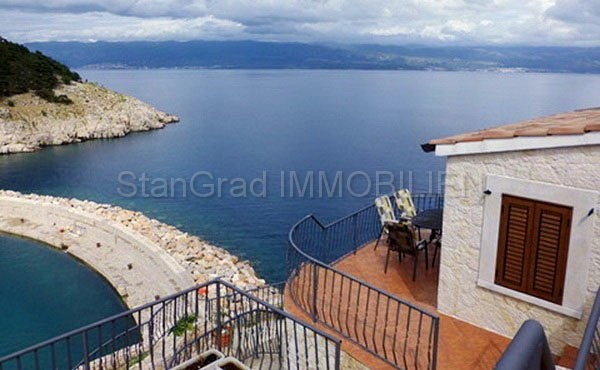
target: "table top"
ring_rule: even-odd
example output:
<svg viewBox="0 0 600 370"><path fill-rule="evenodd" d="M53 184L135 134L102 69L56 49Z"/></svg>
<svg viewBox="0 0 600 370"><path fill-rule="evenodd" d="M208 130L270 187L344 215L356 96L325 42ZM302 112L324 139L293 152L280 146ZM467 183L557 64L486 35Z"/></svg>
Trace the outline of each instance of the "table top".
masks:
<svg viewBox="0 0 600 370"><path fill-rule="evenodd" d="M443 209L429 209L418 213L412 220L413 225L420 228L435 230L441 230L443 222Z"/></svg>

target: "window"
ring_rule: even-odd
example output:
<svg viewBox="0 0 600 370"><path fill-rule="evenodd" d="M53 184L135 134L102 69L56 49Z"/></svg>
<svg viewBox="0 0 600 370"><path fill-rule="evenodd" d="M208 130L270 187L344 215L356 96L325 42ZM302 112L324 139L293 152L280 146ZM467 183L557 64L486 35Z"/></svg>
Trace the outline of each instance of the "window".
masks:
<svg viewBox="0 0 600 370"><path fill-rule="evenodd" d="M496 259L495 284L558 304L562 304L565 281L572 213L572 208L555 204L503 194L502 197L500 223L498 238L498 249Z"/></svg>
<svg viewBox="0 0 600 370"><path fill-rule="evenodd" d="M483 195L483 208L481 232L479 245L473 240L471 245L475 247L479 246L479 267L477 282L478 287L555 312L578 319L582 317L587 298L589 280L593 265L591 261L595 239L594 223L596 218L589 215L590 209L597 207L600 191L578 188L511 177L487 174L485 188L492 193ZM558 272L552 278L551 286L563 285L562 293L551 294L540 276L533 286L528 268L534 268L535 263L527 261L536 259L523 252L521 262L498 270L499 261L515 262L511 252L509 257L506 250L507 242L499 243L502 234L501 229L505 224L504 237L508 236L508 221L517 222L519 208L528 214L520 223L528 226L521 232L528 236L525 240L537 248L537 245L527 233L535 234L534 230L535 211L536 205L539 212L549 215L559 215L560 219L565 216L562 212L570 212L570 234L566 230L560 235L569 240L564 243L564 254L568 253L565 273L558 274L559 268L553 268ZM537 270L541 272L544 268L556 266L553 259L549 260L543 258L549 255L541 251ZM556 226L556 219L546 216L542 223L537 226L538 231L547 229L556 231L556 227L548 227L547 224ZM502 213L503 200L513 198L519 203L506 208L506 217L503 222ZM556 246L556 236L549 244L546 236L538 236L543 247ZM511 236L519 236L517 227L513 227ZM507 215L511 209L517 213L512 219ZM532 249L524 241L521 245L528 250ZM515 273L521 278L516 278L510 274ZM561 228L568 224L561 223ZM500 258L502 244L503 254ZM509 249L515 245L510 243Z"/></svg>

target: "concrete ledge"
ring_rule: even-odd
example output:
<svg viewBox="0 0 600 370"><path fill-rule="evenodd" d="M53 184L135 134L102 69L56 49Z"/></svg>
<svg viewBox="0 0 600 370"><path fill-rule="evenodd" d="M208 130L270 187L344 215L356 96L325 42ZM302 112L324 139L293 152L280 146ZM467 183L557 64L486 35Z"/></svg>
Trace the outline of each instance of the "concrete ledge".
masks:
<svg viewBox="0 0 600 370"><path fill-rule="evenodd" d="M87 214L81 211L54 204L45 204L37 201L0 196L0 230L6 232L38 240L65 251L86 263L107 279L117 290L130 308L155 300L155 296L164 296L181 290L195 284L192 276L165 251L145 238L130 231L120 225L92 214Z"/></svg>
<svg viewBox="0 0 600 370"><path fill-rule="evenodd" d="M249 263L240 261L223 250L182 232L175 228L147 218L141 213L92 202L35 195L26 195L9 191L0 191L0 231L41 241L62 250L83 261L107 279L116 289L130 308L155 300L157 296L165 296L219 276L245 289L265 284L263 280L257 278Z"/></svg>

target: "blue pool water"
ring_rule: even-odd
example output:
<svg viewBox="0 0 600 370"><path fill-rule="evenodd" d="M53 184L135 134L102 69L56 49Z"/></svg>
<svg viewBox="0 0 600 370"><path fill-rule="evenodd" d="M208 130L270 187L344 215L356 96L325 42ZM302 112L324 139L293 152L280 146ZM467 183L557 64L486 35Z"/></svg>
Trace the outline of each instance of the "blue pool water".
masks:
<svg viewBox="0 0 600 370"><path fill-rule="evenodd" d="M125 307L114 290L103 278L63 252L33 241L0 234L0 357L58 335L123 311Z"/></svg>
<svg viewBox="0 0 600 370"><path fill-rule="evenodd" d="M409 186L417 190L428 190L431 181L435 190L439 173L444 167L444 159L421 151L419 145L432 138L578 108L600 105L600 75L387 71L301 71L145 70L108 71L82 70L82 76L118 91L135 96L161 109L180 116L182 122L162 130L135 134L120 139L91 141L81 144L47 148L36 153L0 156L0 188L107 202L142 211L148 215L206 239L252 262L259 274L273 282L285 279L284 264L287 232L293 223L309 212L329 222L371 202L377 189L367 184L375 180L378 171L393 172L397 186ZM20 265L19 269L0 269L1 317L11 316L10 325L0 324L0 338L8 339L13 349L106 315L122 308L109 288L92 274L82 283L52 265L42 263L47 253L83 275L86 269L65 260L66 256L26 242L11 240L0 243L4 266ZM338 171L344 182L342 194L330 197L314 188L313 197L289 193L292 174L293 170L302 185L306 175L313 171L316 180L321 170L332 184ZM241 197L232 194L233 178L250 180L267 176L266 195ZM176 184L173 196L165 196L160 180L180 179L189 186L195 177L198 194L184 193L181 182ZM204 197L211 188L199 186L210 184L215 187L218 176L225 179L221 196ZM51 309L37 303L53 299L63 303ZM44 315L37 327L30 325L31 317ZM27 245L27 253L16 253L17 244ZM74 299L83 293L90 294L87 302ZM132 175L139 179L143 174L148 180L131 183ZM390 187L381 187L380 191L389 193Z"/></svg>

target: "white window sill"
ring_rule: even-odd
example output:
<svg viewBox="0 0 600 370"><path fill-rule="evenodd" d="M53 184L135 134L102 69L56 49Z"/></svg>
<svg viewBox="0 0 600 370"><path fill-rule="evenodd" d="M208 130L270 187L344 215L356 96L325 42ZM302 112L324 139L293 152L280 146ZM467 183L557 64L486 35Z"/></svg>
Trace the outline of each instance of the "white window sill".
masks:
<svg viewBox="0 0 600 370"><path fill-rule="evenodd" d="M486 281L479 279L478 278L477 285L486 289L511 297L536 305L548 310L552 311L571 317L578 319L581 319L583 313L581 308L574 308L563 306L535 297Z"/></svg>

